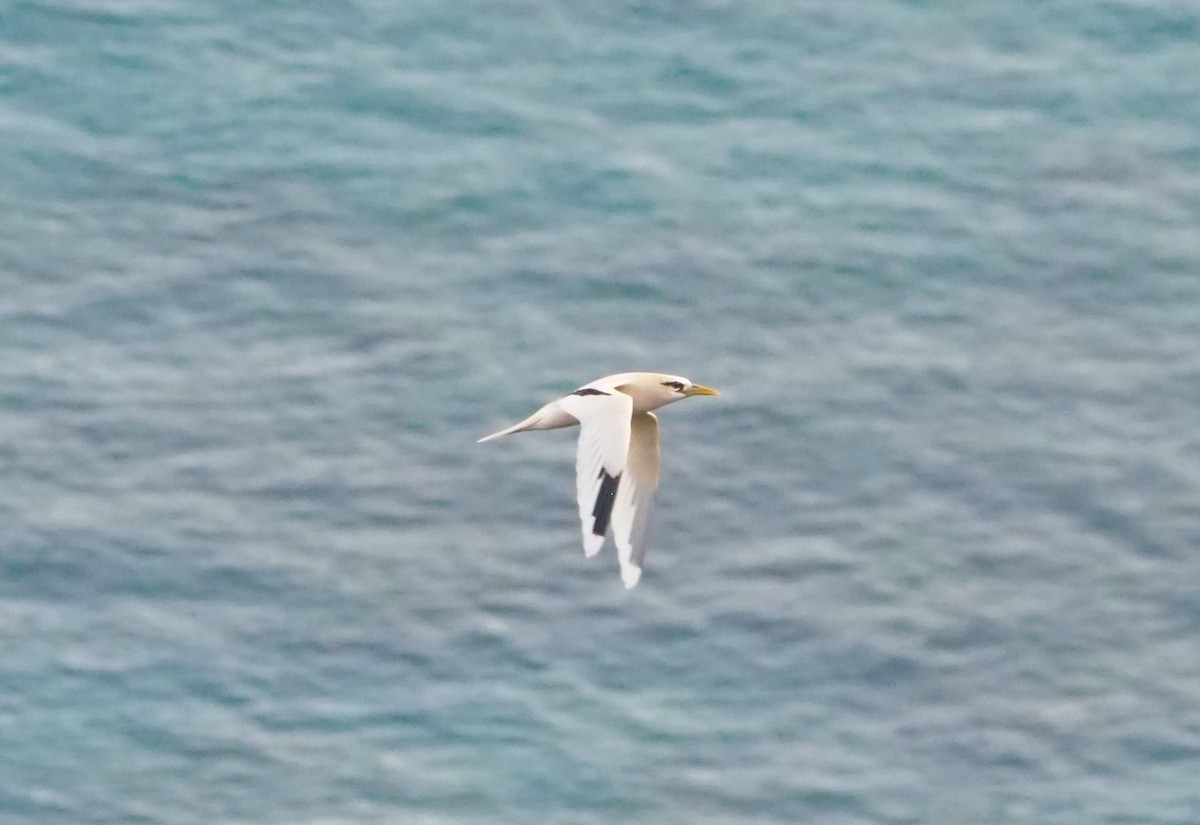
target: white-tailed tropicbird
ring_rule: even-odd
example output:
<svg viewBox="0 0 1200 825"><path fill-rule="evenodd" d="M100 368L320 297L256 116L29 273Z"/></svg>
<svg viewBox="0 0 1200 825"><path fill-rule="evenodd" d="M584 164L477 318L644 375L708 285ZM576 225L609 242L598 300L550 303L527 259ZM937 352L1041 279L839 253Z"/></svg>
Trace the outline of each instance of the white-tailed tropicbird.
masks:
<svg viewBox="0 0 1200 825"><path fill-rule="evenodd" d="M633 588L640 579L646 549L645 538L654 495L659 481L658 418L650 411L693 395L716 396L719 392L679 376L636 372L613 375L593 381L560 399L550 402L524 421L480 439L480 443L518 432L563 428L579 424L581 428L576 461L577 493L585 554L590 558L601 549L610 525L617 546L622 580L626 588Z"/></svg>

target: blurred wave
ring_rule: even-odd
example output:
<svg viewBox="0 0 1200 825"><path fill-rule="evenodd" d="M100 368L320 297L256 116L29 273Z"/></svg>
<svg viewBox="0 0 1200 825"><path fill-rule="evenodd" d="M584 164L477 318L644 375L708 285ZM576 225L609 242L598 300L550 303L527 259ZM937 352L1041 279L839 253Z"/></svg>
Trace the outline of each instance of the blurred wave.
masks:
<svg viewBox="0 0 1200 825"><path fill-rule="evenodd" d="M924 3L330 3L312 7L152 0L26 1L0 13L0 601L0 806L10 824L494 822L1195 823L1200 742L1200 443L1195 424L1199 404L1200 14L1184 2ZM663 413L664 476L645 580L626 594L609 551L589 563L577 548L569 432L476 446L473 440L586 380L630 368L673 371L722 389L722 398Z"/></svg>

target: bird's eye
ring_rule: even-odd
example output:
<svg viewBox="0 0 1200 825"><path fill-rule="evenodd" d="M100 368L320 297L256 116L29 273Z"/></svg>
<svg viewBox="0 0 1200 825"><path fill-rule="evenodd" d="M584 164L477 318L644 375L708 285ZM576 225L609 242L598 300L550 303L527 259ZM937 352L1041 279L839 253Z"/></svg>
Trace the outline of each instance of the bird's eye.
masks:
<svg viewBox="0 0 1200 825"><path fill-rule="evenodd" d="M669 382L663 382L664 386L669 387L677 391L682 391L684 387L683 383L676 381L671 381Z"/></svg>

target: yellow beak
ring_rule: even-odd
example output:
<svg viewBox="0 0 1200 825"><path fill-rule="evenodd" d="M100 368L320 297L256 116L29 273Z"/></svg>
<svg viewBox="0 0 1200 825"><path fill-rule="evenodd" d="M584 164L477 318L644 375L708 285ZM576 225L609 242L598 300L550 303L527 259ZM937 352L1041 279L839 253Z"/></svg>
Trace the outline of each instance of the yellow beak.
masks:
<svg viewBox="0 0 1200 825"><path fill-rule="evenodd" d="M684 390L684 394L687 396L718 396L721 394L718 391L702 385L692 385Z"/></svg>

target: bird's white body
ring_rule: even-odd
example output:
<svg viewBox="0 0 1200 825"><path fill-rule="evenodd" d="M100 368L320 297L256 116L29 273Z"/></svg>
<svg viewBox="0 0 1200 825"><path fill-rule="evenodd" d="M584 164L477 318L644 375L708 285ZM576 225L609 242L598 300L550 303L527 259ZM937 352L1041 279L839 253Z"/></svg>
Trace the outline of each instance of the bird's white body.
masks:
<svg viewBox="0 0 1200 825"><path fill-rule="evenodd" d="M546 405L524 421L479 440L483 442L518 432L581 426L577 460L577 496L582 524L585 554L590 557L601 549L610 524L618 550L622 579L628 589L640 580L645 549L645 536L659 475L658 421L651 411L691 395L717 395L716 391L693 383L683 377L654 373L622 373L595 380L568 395Z"/></svg>
<svg viewBox="0 0 1200 825"><path fill-rule="evenodd" d="M594 389L604 391L619 391L633 399L632 414L649 412L688 396L665 385L661 381L678 382L685 387L694 386L686 379L676 376L652 373L622 373L595 380L575 391ZM525 420L506 429L480 439L479 444L510 434L523 431L555 429L579 425L580 421L563 407L561 398L547 404Z"/></svg>

